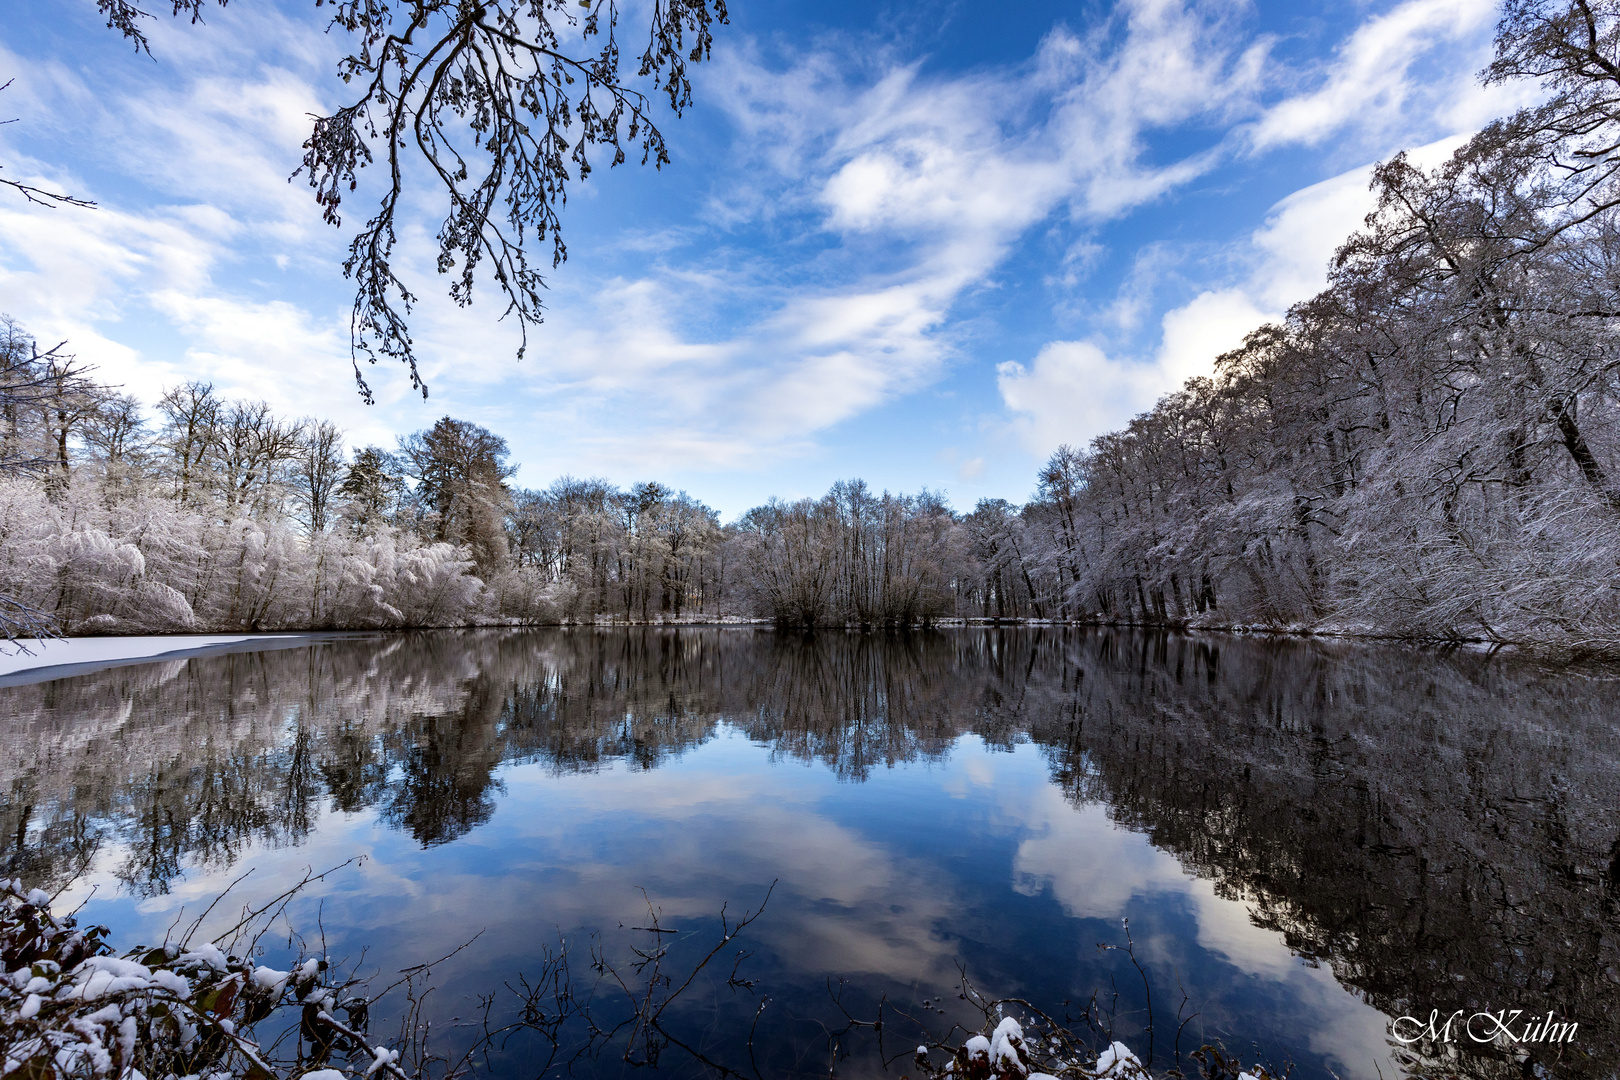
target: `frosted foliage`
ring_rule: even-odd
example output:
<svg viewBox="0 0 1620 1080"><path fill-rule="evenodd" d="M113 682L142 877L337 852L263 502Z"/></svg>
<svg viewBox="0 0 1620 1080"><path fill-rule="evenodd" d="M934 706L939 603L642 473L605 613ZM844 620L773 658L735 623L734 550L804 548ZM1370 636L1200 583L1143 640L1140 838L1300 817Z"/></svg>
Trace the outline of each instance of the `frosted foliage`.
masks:
<svg viewBox="0 0 1620 1080"><path fill-rule="evenodd" d="M749 512L740 522L736 543L754 609L783 623L810 626L829 624L908 625L957 614L958 594L954 579L966 569L967 535L940 496L924 491L918 496L874 494L862 481L838 483L824 498L787 504L774 501Z"/></svg>
<svg viewBox="0 0 1620 1080"><path fill-rule="evenodd" d="M1337 252L1327 289L1215 360L1215 377L1194 379L1126 426L1078 450L1062 446L1041 474L1040 497L1024 510L1029 585L1004 581L1012 605L1115 620L1360 631L1613 652L1620 643L1620 356L1614 335L1620 242L1620 163L1612 102L1620 79L1620 5L1605 1L1568 15L1560 5L1509 4L1500 27L1491 80L1537 79L1540 104L1490 125L1430 172L1398 156L1373 170L1377 209Z"/></svg>
<svg viewBox="0 0 1620 1080"><path fill-rule="evenodd" d="M72 916L50 911L51 897L38 889L25 892L19 880L0 880L0 945L13 971L0 971L0 1068L4 1075L52 1080L123 1080L254 1077L263 1080L301 1075L329 1080L362 1080L383 1070L388 1080L408 1080L395 1052L371 1045L364 1030L363 998L321 958L311 957L287 972L256 965L252 958L267 927L263 911L243 916L244 926L223 940L230 952L213 942L170 941L112 956L105 926L80 927ZM268 1020L267 1028L300 1013L304 1032L320 1031L288 1055L279 1040L255 1040L254 1025Z"/></svg>
<svg viewBox="0 0 1620 1080"><path fill-rule="evenodd" d="M1116 1078L1120 1080L1137 1080L1149 1076L1136 1055L1122 1043L1114 1042L1099 1055L1094 1068L1099 1077Z"/></svg>
<svg viewBox="0 0 1620 1080"><path fill-rule="evenodd" d="M13 597L53 616L62 632L78 633L460 625L477 616L485 592L464 549L447 543L425 544L412 535L386 527L366 535L301 536L292 523L241 518L225 522L161 496L144 496L106 506L89 486L72 485L60 501L52 501L38 484L25 477L0 478L0 573Z"/></svg>

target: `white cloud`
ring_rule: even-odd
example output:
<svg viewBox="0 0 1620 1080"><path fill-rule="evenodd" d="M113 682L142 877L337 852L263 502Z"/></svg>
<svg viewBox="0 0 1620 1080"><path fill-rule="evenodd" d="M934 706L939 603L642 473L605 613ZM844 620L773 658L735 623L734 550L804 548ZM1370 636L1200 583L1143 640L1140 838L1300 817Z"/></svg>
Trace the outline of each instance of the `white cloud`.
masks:
<svg viewBox="0 0 1620 1080"><path fill-rule="evenodd" d="M1173 389L1191 377L1211 374L1215 357L1240 345L1244 336L1274 314L1260 310L1245 292L1239 288L1204 291L1187 304L1166 313L1162 320L1162 339L1155 363L1161 379Z"/></svg>
<svg viewBox="0 0 1620 1080"><path fill-rule="evenodd" d="M1029 834L1018 846L1013 866L1014 888L1031 896L1048 889L1068 916L1113 920L1130 914L1133 906L1147 898L1179 893L1194 920L1199 947L1221 955L1240 970L1287 992L1302 1013L1316 1016L1310 1046L1350 1069L1364 1068L1366 1062L1387 1059L1387 1018L1354 994L1347 994L1327 965L1307 963L1293 953L1281 933L1255 925L1247 902L1217 895L1216 883L1187 872L1173 856L1110 821L1101 803L1069 804L1058 790L1048 785L1031 793L1023 819ZM1155 943L1138 938L1137 947L1153 950Z"/></svg>
<svg viewBox="0 0 1620 1080"><path fill-rule="evenodd" d="M1159 397L1180 387L1188 378L1212 373L1214 357L1239 345L1246 334L1276 314L1260 309L1248 293L1241 289L1209 290L1162 316L1160 345L1152 358L1145 360L1111 358L1097 344L1087 341L1053 341L1043 347L1028 367L1013 360L997 365L998 387L1005 407L1015 415L1013 425L1030 452L1045 455L1063 443L1083 447L1092 437L1121 427L1134 416L1149 409Z"/></svg>
<svg viewBox="0 0 1620 1080"><path fill-rule="evenodd" d="M900 271L841 293L813 296L788 306L775 325L814 328L780 339L792 359L774 365L745 411L781 429L810 434L934 378L953 355L949 312L966 290L988 280L1019 236L1066 205L1082 221L1105 221L1153 201L1213 169L1246 137L1267 145L1353 129L1377 139L1427 107L1412 71L1417 60L1455 42L1475 43L1489 7L1476 0L1413 0L1363 25L1315 81L1321 85L1262 111L1269 41L1235 33L1240 8L1143 0L1124 4L1089 35L1054 30L1024 71L929 80L914 67L896 67L857 92L838 84L835 65L820 55L786 74L774 92L756 66L735 59L729 76L735 114L784 178L804 181L825 213L820 226L846 239L879 235L907 247ZM1146 364L1108 364L1094 346L1043 351L1030 370L1002 365L999 379L1010 408L1035 416L1025 433L1045 444L1057 430L1099 430L1116 424L1192 374L1207 372L1213 355L1237 345L1246 332L1319 286L1330 253L1365 212L1366 196L1349 176L1275 208L1274 229L1305 229L1301 241L1267 252L1263 235L1252 241L1264 265L1242 286L1209 289L1161 319L1162 345ZM1202 127L1216 131L1248 114L1261 117L1251 137L1240 126L1202 150L1158 161L1145 148L1152 132ZM1472 56L1437 93L1450 103L1472 91ZM1134 321L1139 304L1115 312L1122 324Z"/></svg>
<svg viewBox="0 0 1620 1080"><path fill-rule="evenodd" d="M1140 402L1149 398L1158 382L1158 373L1150 367L1125 365L1111 360L1097 345L1083 341L1057 341L1044 345L1029 368L1013 360L998 365L998 386L1007 410L1020 415L1019 426L1027 444L1036 453L1046 453L1061 443L1082 444L1091 436L1117 426L1118 418L1140 411Z"/></svg>
<svg viewBox="0 0 1620 1080"><path fill-rule="evenodd" d="M1471 72L1482 64L1450 72L1451 79L1415 79L1411 70L1423 56L1448 45L1469 47L1482 62L1488 49L1490 28L1499 5L1493 0L1408 0L1386 13L1368 19L1336 52L1318 89L1288 98L1268 109L1251 132L1254 146L1259 150L1286 143L1316 144L1349 127L1381 133L1406 127L1415 98L1428 98L1424 105L1431 113L1453 103L1453 97L1478 95Z"/></svg>
<svg viewBox="0 0 1620 1080"><path fill-rule="evenodd" d="M1226 13L1158 2L1129 3L1087 39L1054 30L1025 70L927 79L914 66L896 65L864 85L846 82L825 55L814 55L776 78L746 54L722 59L719 82L762 170L749 183L776 185L774 195L755 204L759 214L797 213L803 226L834 241L819 257L818 278L795 290L735 272L686 281L656 266L640 279L610 281L588 301L572 289L547 328L544 369L524 382L573 395L585 416L634 391L637 412L657 418L656 425L617 425L592 437L592 454L615 463L681 455L682 464L714 468L759 467L805 449L807 438L937 379L960 351L949 328L952 309L967 290L982 285L1022 234L1069 202L1085 217L1111 216L1155 197L1208 166L1207 155L1161 167L1144 164L1146 132L1201 117L1213 120L1255 87L1256 68L1228 45ZM756 298L751 319L706 342L677 323L677 313L727 293ZM1147 91L1134 85L1149 69L1174 73ZM983 470L983 459L962 464L959 479L973 479Z"/></svg>
<svg viewBox="0 0 1620 1080"><path fill-rule="evenodd" d="M1043 346L1029 367L1014 361L998 365L998 388L1026 448L1041 456L1060 444L1083 445L1095 436L1118 428L1193 377L1213 375L1215 357L1240 345L1245 335L1265 322L1283 319L1290 305L1308 298L1324 287L1332 255L1375 206L1368 186L1372 168L1369 164L1295 192L1273 206L1264 223L1252 233L1236 261L1244 271L1234 285L1201 291L1191 300L1162 314L1158 345L1151 357L1110 356L1097 344L1085 341L1055 341ZM1449 156L1467 137L1457 134L1408 151L1417 166L1431 169ZM1142 300L1127 288L1120 299L1139 309Z"/></svg>
<svg viewBox="0 0 1620 1080"><path fill-rule="evenodd" d="M1126 4L1085 39L1056 29L1023 71L924 79L914 66L895 66L863 87L846 84L826 55L815 55L781 74L744 55L722 61L724 98L762 165L780 196L740 200L764 215L795 209L838 240L831 273L848 284L805 289L714 347L729 360L708 375L708 414L725 418L727 430L713 432L716 443L751 442L755 461L769 459L772 442L785 447L934 380L957 353L948 328L952 309L967 289L982 285L1022 234L1066 204L1086 218L1109 218L1149 201L1207 169L1214 160L1207 152L1159 166L1145 163L1145 134L1186 122L1213 123L1255 90L1261 46L1237 52L1230 45L1228 10L1146 0ZM884 243L884 272L862 263L869 237ZM683 365L660 370L659 381L690 375ZM616 355L597 353L598 371L613 370Z"/></svg>
<svg viewBox="0 0 1620 1080"><path fill-rule="evenodd" d="M1256 94L1265 42L1234 48L1233 11L1220 4L1191 5L1161 0L1127 0L1083 38L1060 26L1048 35L1023 71L927 80L911 67L895 70L835 111L844 122L830 137L820 163L834 171L819 187L818 199L829 209L826 228L939 238L925 254L956 254L973 261L999 255L1000 247L1065 203L1087 218L1108 218L1140 206L1207 170L1216 159L1201 151L1160 164L1149 161L1147 135L1191 123L1215 129ZM808 115L825 110L825 99L809 99L777 121L797 131L814 126Z"/></svg>
<svg viewBox="0 0 1620 1080"><path fill-rule="evenodd" d="M957 447L952 446L943 448L935 454L935 460L950 470L958 481L969 483L979 478L984 472L985 460L982 456L963 459Z"/></svg>

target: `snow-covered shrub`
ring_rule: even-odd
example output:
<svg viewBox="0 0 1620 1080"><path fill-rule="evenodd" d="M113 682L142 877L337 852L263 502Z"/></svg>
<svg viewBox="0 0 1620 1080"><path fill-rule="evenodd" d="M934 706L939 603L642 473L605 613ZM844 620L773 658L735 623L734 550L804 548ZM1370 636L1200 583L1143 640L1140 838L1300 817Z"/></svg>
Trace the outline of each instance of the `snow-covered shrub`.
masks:
<svg viewBox="0 0 1620 1080"><path fill-rule="evenodd" d="M0 1075L19 1080L165 1080L198 1076L268 1080L301 1074L328 1080L361 1080L384 1073L405 1080L396 1051L368 1044L363 1031L365 1000L335 981L325 959L305 956L285 972L254 963L252 936L237 940L242 956L227 952L218 941L139 947L117 956L107 944L105 927L78 928L73 918L52 916L49 895L7 880L0 891ZM296 1010L301 1014L298 1046L275 1051L254 1040L255 1027Z"/></svg>
<svg viewBox="0 0 1620 1080"><path fill-rule="evenodd" d="M145 559L134 545L116 540L97 528L84 528L57 534L51 538L44 552L56 581L56 601L54 609L60 627L66 632L72 632L89 619L113 620L132 598L145 572Z"/></svg>
<svg viewBox="0 0 1620 1080"><path fill-rule="evenodd" d="M414 536L383 524L365 536L334 534L303 537L287 521L241 517L223 523L172 499L146 493L108 502L91 483L67 485L54 502L37 482L23 477L0 480L0 592L52 619L60 631L79 634L469 625L488 613L535 621L556 621L558 588L522 579L501 596L486 597L466 548L444 543L424 545Z"/></svg>
<svg viewBox="0 0 1620 1080"><path fill-rule="evenodd" d="M521 567L501 572L489 582L487 598L492 616L530 624L552 624L560 621L578 591L569 584L551 581L543 574L530 567Z"/></svg>
<svg viewBox="0 0 1620 1080"><path fill-rule="evenodd" d="M919 1044L913 1062L924 1077L954 1080L1055 1080L1054 1074L1111 1080L1152 1080L1152 1075L1123 1043L1113 1042L1095 1059L1060 1040L1028 1038L1020 1021L1007 1015L984 1033L973 1035L944 1054L930 1054L941 1049Z"/></svg>
<svg viewBox="0 0 1620 1080"><path fill-rule="evenodd" d="M51 594L54 576L49 550L52 538L61 532L61 521L39 485L24 478L0 478L0 580L5 582L4 593L17 602L39 611L54 608L54 598Z"/></svg>
<svg viewBox="0 0 1620 1080"><path fill-rule="evenodd" d="M400 613L399 625L414 627L432 627L464 624L475 613L483 586L482 582L470 574L473 564L464 549L446 542L400 550L391 538L384 538L375 548L379 573L383 578L384 602Z"/></svg>
<svg viewBox="0 0 1620 1080"><path fill-rule="evenodd" d="M1099 1053L1093 1053L1067 1029L1040 1015L1034 1021L1037 1031L1026 1033L1024 1025L1012 1016L1003 1016L958 1045L918 1045L913 1062L919 1074L932 1080L1054 1080L1058 1077L1078 1077L1087 1080L1153 1080L1154 1073L1122 1042L1112 1041ZM1191 1055L1202 1076L1214 1080L1276 1080L1264 1067L1255 1066L1246 1071L1217 1048L1205 1045Z"/></svg>
<svg viewBox="0 0 1620 1080"><path fill-rule="evenodd" d="M198 624L196 616L183 594L170 585L148 579L136 583L133 594L115 628L143 632L174 632L195 629ZM90 628L84 627L80 632L91 633Z"/></svg>
<svg viewBox="0 0 1620 1080"><path fill-rule="evenodd" d="M311 541L303 590L308 605L306 625L312 628L363 628L396 625L401 617L398 610L385 603L383 586L378 583L378 568L371 555L371 540L337 536L324 536Z"/></svg>

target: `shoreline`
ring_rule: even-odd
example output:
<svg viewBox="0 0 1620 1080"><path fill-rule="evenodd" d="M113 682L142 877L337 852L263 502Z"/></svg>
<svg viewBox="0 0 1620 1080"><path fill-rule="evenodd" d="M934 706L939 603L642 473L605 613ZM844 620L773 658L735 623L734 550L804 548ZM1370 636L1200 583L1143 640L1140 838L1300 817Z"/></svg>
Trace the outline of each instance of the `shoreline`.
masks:
<svg viewBox="0 0 1620 1080"><path fill-rule="evenodd" d="M378 631L277 631L234 634L191 634L69 637L43 639L26 638L0 643L0 687L55 680L112 668L202 656L299 647L319 641L348 639L375 635Z"/></svg>
<svg viewBox="0 0 1620 1080"><path fill-rule="evenodd" d="M638 620L603 619L541 624L494 624L354 630L294 630L207 634L73 636L40 640L31 638L0 643L0 687L71 677L111 668L203 656L300 647L319 642L439 630L480 631L534 629L725 628L779 629L770 619L723 617ZM929 625L907 628L851 625L785 629L795 632L903 632L978 628L1036 629L1041 628L1115 629L1196 635L1203 634L1244 637L1275 637L1409 645L1432 649L1464 649L1492 655L1503 653L1544 658L1555 657L1571 662L1617 659L1612 651L1572 649L1566 646L1512 643L1480 638L1439 638L1361 631L1242 624L1220 625L1076 619L970 617L938 620Z"/></svg>

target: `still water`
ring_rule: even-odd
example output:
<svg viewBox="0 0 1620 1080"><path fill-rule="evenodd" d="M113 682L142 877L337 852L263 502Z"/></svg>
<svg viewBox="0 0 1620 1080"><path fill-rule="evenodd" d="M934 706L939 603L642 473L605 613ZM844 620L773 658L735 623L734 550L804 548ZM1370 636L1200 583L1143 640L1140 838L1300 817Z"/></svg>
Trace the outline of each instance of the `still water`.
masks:
<svg viewBox="0 0 1620 1080"><path fill-rule="evenodd" d="M1043 629L956 630L902 637L732 628L443 632L344 637L291 648L168 660L0 687L0 872L54 888L124 942L154 941L250 869L234 896L265 897L305 872L364 857L304 891L287 914L304 934L324 933L327 951L386 974L471 944L433 969L433 1011L450 1042L479 995L536 968L561 936L623 956L652 903L691 959L716 937L719 913L767 907L739 940L753 987L727 985L732 954L684 1000L677 1027L713 1060L734 1064L763 997L755 1050L766 1075L881 1075L879 1048L859 1032L830 1040L846 1012L870 1017L881 998L938 1028L974 1020L956 996L962 970L981 991L1091 1016L1162 1070L1205 1042L1309 1078L1393 1077L1420 1067L1476 1075L1611 1076L1620 1048L1620 671L1547 669L1527 661L1344 644ZM1389 1038L1391 1016L1504 1009L1557 1013L1580 1024L1569 1046L1532 1048L1530 1061L1460 1043L1415 1066ZM619 1076L626 1068L611 1054L575 1071ZM668 1055L664 1073L702 1075L691 1056ZM521 1069L521 1046L501 1062Z"/></svg>

